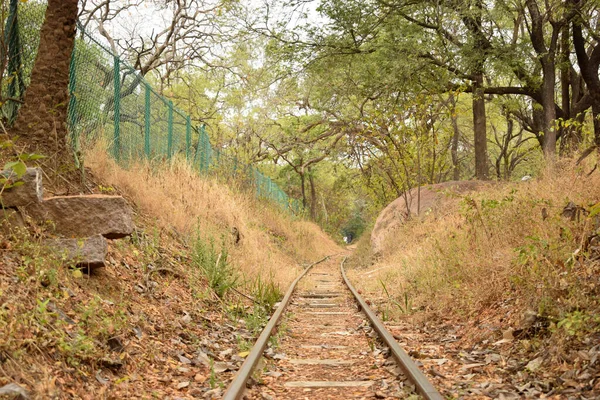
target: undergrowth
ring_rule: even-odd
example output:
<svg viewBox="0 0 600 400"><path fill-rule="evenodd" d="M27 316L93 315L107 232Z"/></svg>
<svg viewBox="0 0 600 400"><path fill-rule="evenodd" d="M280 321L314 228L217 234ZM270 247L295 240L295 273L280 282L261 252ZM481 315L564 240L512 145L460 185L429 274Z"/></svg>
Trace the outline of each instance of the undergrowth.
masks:
<svg viewBox="0 0 600 400"><path fill-rule="evenodd" d="M483 310L503 304L509 304L518 310L533 310L545 324L545 331L574 339L589 337L600 333L600 187L600 174L586 175L583 168L563 165L531 181L499 185L446 202L441 213L417 220L409 221L388 236L382 258L373 261L373 265L352 272L354 280L364 289L382 296L387 317L425 311L430 315L476 318ZM518 326L522 313L514 312L503 320L506 325ZM368 252L363 240L362 250L363 256Z"/></svg>

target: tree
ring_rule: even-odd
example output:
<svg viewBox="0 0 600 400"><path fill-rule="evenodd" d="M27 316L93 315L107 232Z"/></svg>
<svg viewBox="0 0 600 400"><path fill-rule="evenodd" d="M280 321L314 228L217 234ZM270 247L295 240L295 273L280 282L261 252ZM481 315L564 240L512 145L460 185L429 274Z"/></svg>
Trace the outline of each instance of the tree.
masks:
<svg viewBox="0 0 600 400"><path fill-rule="evenodd" d="M600 33L597 28L598 23L596 10L592 7L587 7L589 2L582 0L573 0L577 14L572 23L573 37L574 46L578 64L583 79L588 88L590 100L592 104L592 113L594 136L594 146L600 150L600 80L599 76L600 58ZM587 32L587 39L584 35L584 28ZM596 29L592 28L595 24Z"/></svg>
<svg viewBox="0 0 600 400"><path fill-rule="evenodd" d="M21 137L26 151L40 153L47 156L48 160L45 165L53 167L54 173L62 166L73 166L73 158L69 145L67 118L69 75L71 56L73 50L78 8L78 0L49 0L45 18L40 34L40 44L36 60L32 71L30 84L25 93L24 101L14 126L10 129L11 134Z"/></svg>

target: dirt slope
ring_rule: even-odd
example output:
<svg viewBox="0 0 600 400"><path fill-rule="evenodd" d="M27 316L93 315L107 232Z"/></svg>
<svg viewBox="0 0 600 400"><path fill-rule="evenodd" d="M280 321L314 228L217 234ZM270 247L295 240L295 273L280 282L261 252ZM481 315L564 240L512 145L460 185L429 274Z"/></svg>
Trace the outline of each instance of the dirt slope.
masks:
<svg viewBox="0 0 600 400"><path fill-rule="evenodd" d="M391 203L379 214L371 234L371 244L373 253L379 254L383 251L385 239L393 236L395 231L409 218L413 218L439 211L444 208L444 202L449 199L454 198L461 194L475 190L485 185L478 181L450 181L437 184L424 186L420 188L413 188L405 196L401 196Z"/></svg>
<svg viewBox="0 0 600 400"><path fill-rule="evenodd" d="M43 246L43 227L30 225L29 229L0 235L0 386L16 383L34 399L65 398L218 398L270 313L272 305L304 264L340 250L316 225L295 218L273 206L254 198L253 194L230 188L214 180L200 178L183 163L160 167L133 165L126 171L113 164L100 148L86 154L92 173L90 185L97 192L124 195L134 207L137 230L132 237L111 242L107 266L90 275L82 274Z"/></svg>

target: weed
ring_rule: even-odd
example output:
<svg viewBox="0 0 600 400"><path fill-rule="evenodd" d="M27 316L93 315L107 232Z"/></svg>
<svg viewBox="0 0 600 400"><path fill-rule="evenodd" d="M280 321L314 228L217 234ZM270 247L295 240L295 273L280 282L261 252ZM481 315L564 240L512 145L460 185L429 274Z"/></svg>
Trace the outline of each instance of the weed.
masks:
<svg viewBox="0 0 600 400"><path fill-rule="evenodd" d="M387 298L389 302L404 314L410 313L411 306L408 295L407 291L403 290L402 296L403 304L395 297L391 296L386 285L382 279L379 279L379 281ZM387 314L385 312L385 318L388 318L389 309Z"/></svg>
<svg viewBox="0 0 600 400"><path fill-rule="evenodd" d="M267 310L271 310L274 306L282 297L282 293L280 287L274 281L272 276L267 281L259 275L254 280L250 281L253 296L256 302Z"/></svg>
<svg viewBox="0 0 600 400"><path fill-rule="evenodd" d="M237 286L239 276L234 267L228 263L228 255L224 240L220 250L216 249L213 238L210 239L208 243L197 235L193 250L192 258L195 266L201 270L207 278L209 286L219 298L223 298L228 290Z"/></svg>
<svg viewBox="0 0 600 400"><path fill-rule="evenodd" d="M590 331L597 330L600 323L600 316L590 314L584 311L578 310L566 314L557 324L556 328L565 332L569 336L574 336L581 337L589 333Z"/></svg>

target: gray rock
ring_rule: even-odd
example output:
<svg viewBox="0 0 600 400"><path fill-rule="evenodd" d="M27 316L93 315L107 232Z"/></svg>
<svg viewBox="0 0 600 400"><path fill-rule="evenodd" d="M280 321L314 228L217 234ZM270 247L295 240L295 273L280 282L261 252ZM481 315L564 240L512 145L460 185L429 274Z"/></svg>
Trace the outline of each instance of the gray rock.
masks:
<svg viewBox="0 0 600 400"><path fill-rule="evenodd" d="M10 383L0 388L0 397L4 398L13 399L25 400L30 398L27 392L24 388L19 385L15 383Z"/></svg>
<svg viewBox="0 0 600 400"><path fill-rule="evenodd" d="M0 196L0 200L4 208L12 207L25 206L33 204L37 204L42 201L43 191L41 170L37 168L28 168L25 174L21 179L17 179L16 175L11 171L4 171L0 172L1 176L14 180L15 182L20 181L24 182L22 185L5 189Z"/></svg>
<svg viewBox="0 0 600 400"><path fill-rule="evenodd" d="M120 196L92 195L79 195L77 196L59 196L46 199L37 207L28 207L27 212L35 219L41 222L51 220L54 227L54 233L67 237L88 237L98 235L111 239L121 238L131 235L134 229L132 217L132 210L124 198Z"/></svg>
<svg viewBox="0 0 600 400"><path fill-rule="evenodd" d="M69 261L76 262L77 267L93 269L105 266L105 259L107 252L107 241L101 234L83 239L56 239L48 240L47 243L54 251L65 257Z"/></svg>

